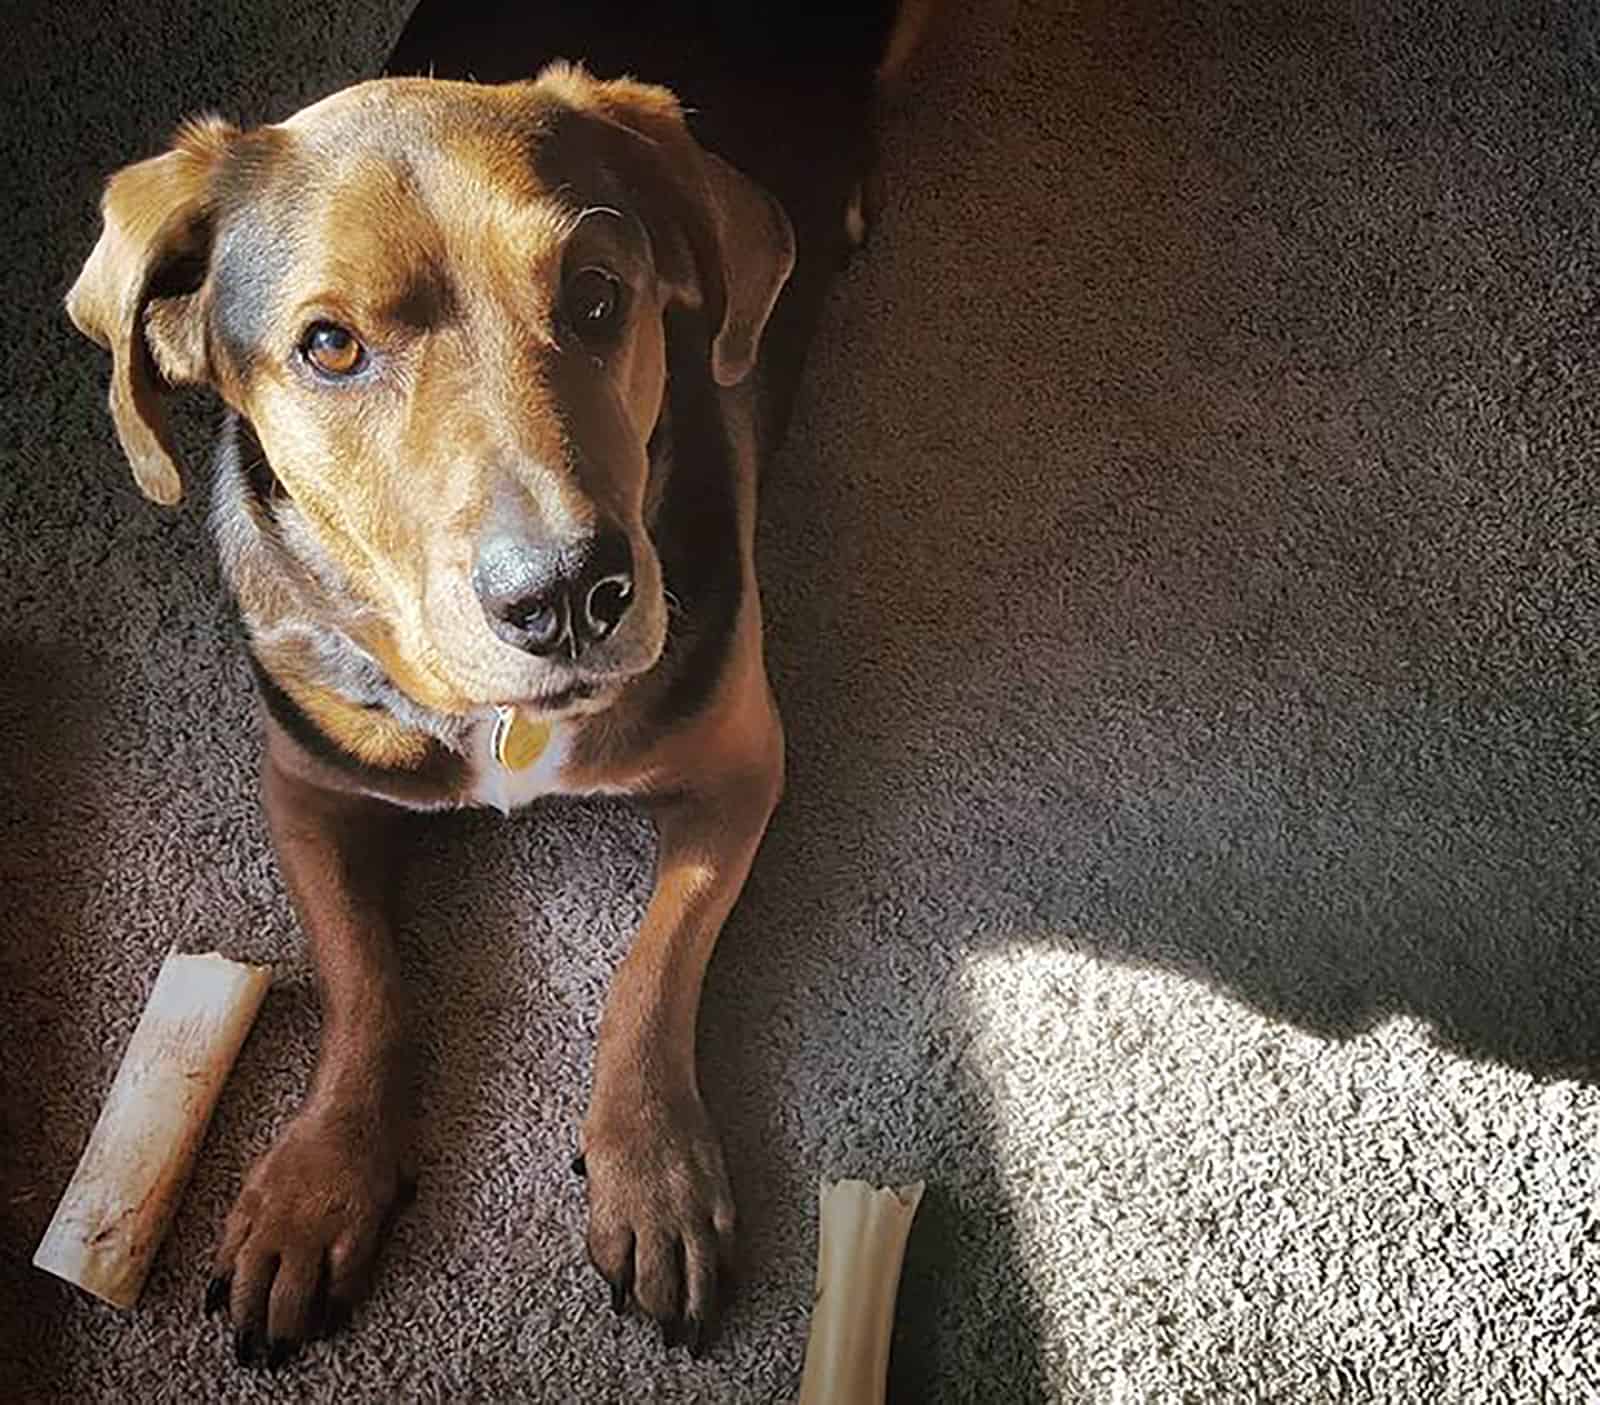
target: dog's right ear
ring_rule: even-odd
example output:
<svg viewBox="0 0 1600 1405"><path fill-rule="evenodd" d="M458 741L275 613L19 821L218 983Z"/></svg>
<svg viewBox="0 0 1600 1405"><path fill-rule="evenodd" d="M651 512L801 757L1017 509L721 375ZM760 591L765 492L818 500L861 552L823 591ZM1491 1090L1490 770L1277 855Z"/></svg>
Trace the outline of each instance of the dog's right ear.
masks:
<svg viewBox="0 0 1600 1405"><path fill-rule="evenodd" d="M214 180L237 130L215 117L184 125L168 153L125 168L110 179L102 201L103 233L65 300L68 314L81 332L113 352L109 405L117 433L138 485L148 498L170 506L181 500L182 486L160 397L166 386L205 382L210 376L205 330L204 281L211 240Z"/></svg>

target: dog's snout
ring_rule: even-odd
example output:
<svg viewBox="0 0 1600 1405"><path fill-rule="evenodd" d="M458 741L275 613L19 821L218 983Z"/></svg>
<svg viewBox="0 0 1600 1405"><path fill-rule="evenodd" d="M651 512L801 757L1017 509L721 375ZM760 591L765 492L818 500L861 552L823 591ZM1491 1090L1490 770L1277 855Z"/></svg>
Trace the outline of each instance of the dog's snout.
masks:
<svg viewBox="0 0 1600 1405"><path fill-rule="evenodd" d="M480 547L472 581L492 628L500 638L534 655L547 656L565 652L575 660L585 648L606 638L617 629L633 600L632 553L626 536L616 532L603 532L573 541L550 543L509 536L492 537Z"/></svg>

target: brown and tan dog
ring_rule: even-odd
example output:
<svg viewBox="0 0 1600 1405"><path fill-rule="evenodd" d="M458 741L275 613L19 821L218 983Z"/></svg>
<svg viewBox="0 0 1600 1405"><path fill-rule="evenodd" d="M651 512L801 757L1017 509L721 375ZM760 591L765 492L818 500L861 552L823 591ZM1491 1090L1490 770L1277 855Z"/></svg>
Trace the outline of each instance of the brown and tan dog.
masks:
<svg viewBox="0 0 1600 1405"><path fill-rule="evenodd" d="M590 1205L589 1251L620 1307L629 1300L695 1348L714 1315L733 1242L734 1210L720 1146L697 1089L694 1026L704 970L783 786L783 736L767 681L752 547L757 461L779 432L823 293L850 242L850 200L869 176L871 117L883 68L902 65L926 10L777 20L703 6L689 35L658 5L535 20L524 5L425 2L402 38L390 71L522 80L497 86L429 77L384 78L337 93L280 124L243 132L212 118L185 126L170 151L117 173L103 199L104 231L67 301L74 323L112 351L111 414L140 488L168 505L182 493L160 399L168 385L207 385L229 410L214 492L215 532L265 703L264 806L286 884L315 953L325 1017L317 1069L303 1108L249 1173L225 1229L206 1299L231 1314L239 1360L275 1362L349 1314L406 1179L408 1103L403 1005L384 914L404 811L487 804L508 811L546 794L632 794L648 806L660 831L657 883L643 925L606 1001L581 1145ZM697 112L695 136L668 88L595 77L557 57L665 78Z"/></svg>

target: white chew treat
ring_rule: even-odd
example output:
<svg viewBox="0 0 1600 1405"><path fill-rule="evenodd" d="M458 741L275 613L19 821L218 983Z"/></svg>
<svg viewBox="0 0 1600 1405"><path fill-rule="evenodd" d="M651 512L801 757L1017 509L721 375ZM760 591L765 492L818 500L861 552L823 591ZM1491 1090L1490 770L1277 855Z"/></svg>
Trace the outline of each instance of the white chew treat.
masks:
<svg viewBox="0 0 1600 1405"><path fill-rule="evenodd" d="M181 955L173 951L167 955L81 1159L34 1256L33 1264L125 1309L135 1304L184 1186L221 1089L270 984L271 968L239 964L218 955Z"/></svg>
<svg viewBox="0 0 1600 1405"><path fill-rule="evenodd" d="M860 1180L844 1180L821 1187L818 1268L811 1324L798 1405L883 1405L895 1306L908 1235L925 1186L920 1182L897 1188L877 1189Z"/></svg>

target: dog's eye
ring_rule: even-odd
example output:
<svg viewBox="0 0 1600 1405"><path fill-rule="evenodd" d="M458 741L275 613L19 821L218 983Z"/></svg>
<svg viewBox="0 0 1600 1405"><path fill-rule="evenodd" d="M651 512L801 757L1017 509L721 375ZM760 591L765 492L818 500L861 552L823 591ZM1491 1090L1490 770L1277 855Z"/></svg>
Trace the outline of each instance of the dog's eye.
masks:
<svg viewBox="0 0 1600 1405"><path fill-rule="evenodd" d="M568 279L564 290L563 301L566 318L579 335L585 337L599 336L613 329L618 319L622 301L622 286L619 279L605 270L597 267L586 267Z"/></svg>
<svg viewBox="0 0 1600 1405"><path fill-rule="evenodd" d="M360 341L347 329L331 322L317 322L310 327L301 342L301 354L315 370L332 377L347 377L360 370L366 359L365 349Z"/></svg>

